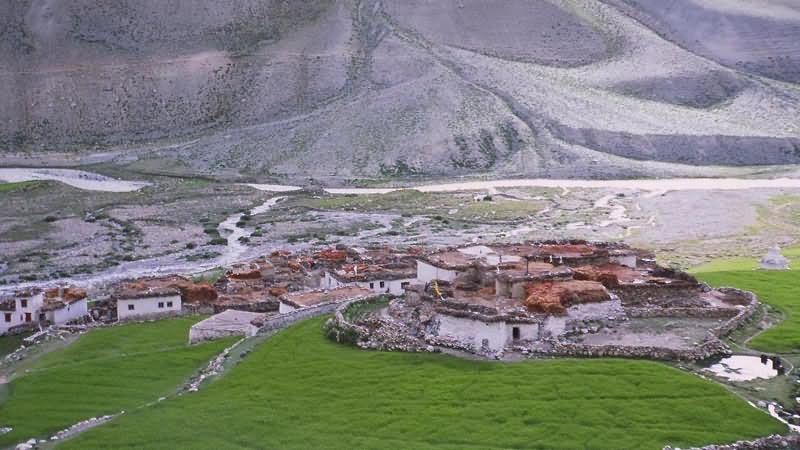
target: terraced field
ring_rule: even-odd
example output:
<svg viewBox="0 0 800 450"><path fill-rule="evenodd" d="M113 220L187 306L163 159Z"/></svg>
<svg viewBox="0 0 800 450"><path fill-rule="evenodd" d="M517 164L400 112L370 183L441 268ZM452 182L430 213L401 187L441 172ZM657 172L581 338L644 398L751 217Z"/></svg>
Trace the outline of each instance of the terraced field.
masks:
<svg viewBox="0 0 800 450"><path fill-rule="evenodd" d="M0 405L0 426L13 427L12 433L0 435L0 447L12 445L32 437L48 438L50 434L89 418L123 411L130 412L163 396L174 394L184 381L232 341L227 340L191 347L186 345L189 328L198 318L183 318L152 323L129 325L96 330L81 337L73 344L44 356L14 378L8 386L7 398Z"/></svg>
<svg viewBox="0 0 800 450"><path fill-rule="evenodd" d="M470 361L440 355L369 352L332 343L321 334L321 320L310 320L279 333L253 351L240 365L199 393L171 400L126 415L59 446L68 449L144 448L153 449L220 449L271 448L294 449L320 448L333 449L448 449L481 448L659 450L666 442L683 447L693 444L730 441L784 431L783 426L715 384L658 363L642 361L601 360L556 360L511 364Z"/></svg>
<svg viewBox="0 0 800 450"><path fill-rule="evenodd" d="M713 286L731 286L755 292L762 301L774 307L784 314L784 322L754 337L748 344L753 349L776 353L791 354L800 353L800 299L797 294L800 290L800 280L796 261L800 261L800 247L783 252L787 257L795 261L793 270L784 272L755 270L756 264L752 259L725 259L709 263L696 269L696 273L699 278Z"/></svg>

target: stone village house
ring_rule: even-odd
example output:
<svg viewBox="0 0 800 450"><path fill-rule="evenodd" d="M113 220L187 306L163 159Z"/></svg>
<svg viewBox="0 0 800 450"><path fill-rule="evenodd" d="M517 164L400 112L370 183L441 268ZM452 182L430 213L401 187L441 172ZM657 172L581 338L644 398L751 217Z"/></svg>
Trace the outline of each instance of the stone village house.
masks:
<svg viewBox="0 0 800 450"><path fill-rule="evenodd" d="M182 308L181 291L175 287L153 287L142 284L130 283L116 294L117 317L119 321L146 318L151 318L181 314Z"/></svg>
<svg viewBox="0 0 800 450"><path fill-rule="evenodd" d="M15 292L14 294L0 298L0 335L26 330L45 324L61 325L82 318L88 314L88 298L85 290L74 288L56 288L45 290L35 288Z"/></svg>

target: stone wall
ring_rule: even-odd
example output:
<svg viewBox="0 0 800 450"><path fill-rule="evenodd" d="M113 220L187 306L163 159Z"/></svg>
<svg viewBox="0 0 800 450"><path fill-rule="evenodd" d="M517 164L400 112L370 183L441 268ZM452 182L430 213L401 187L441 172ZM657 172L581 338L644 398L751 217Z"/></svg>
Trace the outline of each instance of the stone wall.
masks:
<svg viewBox="0 0 800 450"><path fill-rule="evenodd" d="M215 314L231 309L242 311L257 313L269 313L278 312L280 303L276 298L271 300L252 303L231 304L217 305L213 305L213 310Z"/></svg>
<svg viewBox="0 0 800 450"><path fill-rule="evenodd" d="M273 317L265 320L264 324L259 328L259 333L264 333L274 330L281 329L302 320L331 313L341 308L356 302L372 299L383 296L377 295L368 295L355 298L342 303L332 302L296 310Z"/></svg>
<svg viewBox="0 0 800 450"><path fill-rule="evenodd" d="M413 352L427 349L422 341L412 336L408 329L400 324L390 320L378 317L369 317L357 323L351 322L346 316L347 310L352 306L359 303L369 303L375 301L383 301L384 295L365 297L353 300L339 306L336 310L333 317L326 322L325 331L328 337L340 343L355 345L362 348L386 351L402 351Z"/></svg>
<svg viewBox="0 0 800 450"><path fill-rule="evenodd" d="M698 295L706 288L704 285L694 284L680 281L673 284L652 284L648 283L638 284L627 284L612 288L611 291L618 295L624 306L634 306L689 307L702 306L700 302L696 304L687 304L687 299L697 299Z"/></svg>
<svg viewBox="0 0 800 450"><path fill-rule="evenodd" d="M734 443L725 445L710 445L702 447L693 447L682 450L791 450L800 449L800 435L794 434L785 436L774 435L750 441L738 441ZM670 446L665 446L662 450L681 450L681 449Z"/></svg>
<svg viewBox="0 0 800 450"><path fill-rule="evenodd" d="M664 360L669 361L694 361L707 359L713 356L731 353L725 344L717 339L710 339L690 349L675 349L664 347L643 346L591 345L572 343L554 343L551 349L536 349L534 354L552 356L577 357L607 357Z"/></svg>
<svg viewBox="0 0 800 450"><path fill-rule="evenodd" d="M665 308L657 307L630 307L625 309L626 316L630 318L649 318L660 317L683 318L716 318L729 319L738 315L741 310L737 308L704 308L682 307Z"/></svg>
<svg viewBox="0 0 800 450"><path fill-rule="evenodd" d="M166 319L171 318L187 315L187 312L182 309L178 310L174 310L166 311L158 313L150 313L135 315L131 315L124 317L118 319L117 323L143 322Z"/></svg>
<svg viewBox="0 0 800 450"><path fill-rule="evenodd" d="M711 330L711 333L720 338L727 335L742 324L744 322L752 317L758 309L760 303L757 297L751 292L729 287L716 289L719 291L726 294L736 295L746 298L748 302L746 306L738 312L739 313L718 327Z"/></svg>

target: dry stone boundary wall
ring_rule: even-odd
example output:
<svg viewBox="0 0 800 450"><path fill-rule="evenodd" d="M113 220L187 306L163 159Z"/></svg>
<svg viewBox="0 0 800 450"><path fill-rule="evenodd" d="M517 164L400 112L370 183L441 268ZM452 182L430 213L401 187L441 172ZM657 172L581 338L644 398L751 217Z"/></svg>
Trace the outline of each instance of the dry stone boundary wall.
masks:
<svg viewBox="0 0 800 450"><path fill-rule="evenodd" d="M689 349L677 349L665 347L645 346L589 345L585 344L562 342L555 340L548 342L549 346L538 346L534 349L526 348L513 348L533 357L537 355L573 357L608 357L688 361L704 360L714 356L730 354L730 350L720 339L738 327L755 313L759 305L757 297L752 293L733 288L720 288L721 292L746 298L748 303L742 308L694 308L688 307L672 308L644 307L626 308L626 312L630 311L632 317L658 317L670 312L676 317L699 317L730 318L719 326L709 330L708 336L701 344ZM347 321L344 313L352 304L372 299L368 297L354 300L341 304L335 309L334 317L326 324L328 335L334 340L370 348L413 351L423 348L413 337L403 340L398 338L398 330L384 320L378 320L367 327ZM451 339L438 339L429 337L426 343L475 353L473 346ZM385 337L393 342L379 343Z"/></svg>
<svg viewBox="0 0 800 450"><path fill-rule="evenodd" d="M683 450L795 450L800 449L800 435L794 434L784 436L774 435L750 441L738 441L734 443L725 445L710 445L702 447L695 447L682 449ZM670 446L665 446L662 450L681 450L681 449Z"/></svg>
<svg viewBox="0 0 800 450"><path fill-rule="evenodd" d="M310 318L317 317L337 311L343 307L354 303L373 299L381 295L368 295L354 298L343 303L332 302L292 311L290 312L266 319L264 323L259 330L259 334L281 329L285 328L297 322Z"/></svg>

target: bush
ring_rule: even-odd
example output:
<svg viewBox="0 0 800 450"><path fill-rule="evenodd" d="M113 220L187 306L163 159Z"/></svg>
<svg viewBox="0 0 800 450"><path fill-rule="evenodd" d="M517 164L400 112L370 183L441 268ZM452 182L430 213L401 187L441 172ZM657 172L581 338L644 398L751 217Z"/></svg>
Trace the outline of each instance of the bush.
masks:
<svg viewBox="0 0 800 450"><path fill-rule="evenodd" d="M209 241L209 245L227 245L227 240L223 238L219 237L220 238L215 238Z"/></svg>

